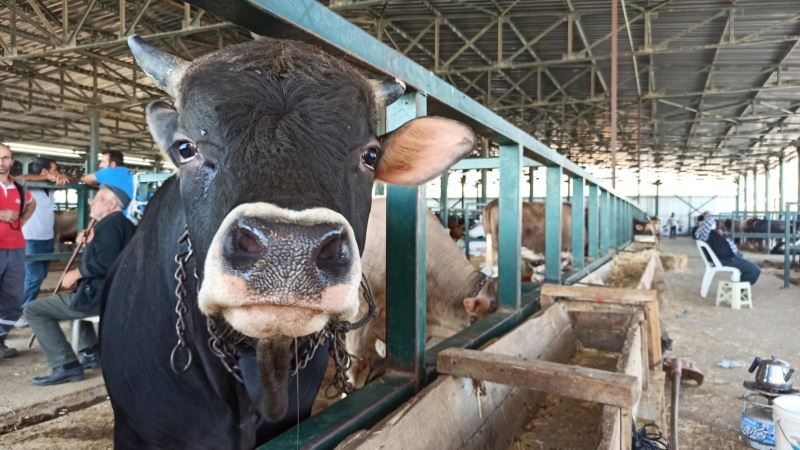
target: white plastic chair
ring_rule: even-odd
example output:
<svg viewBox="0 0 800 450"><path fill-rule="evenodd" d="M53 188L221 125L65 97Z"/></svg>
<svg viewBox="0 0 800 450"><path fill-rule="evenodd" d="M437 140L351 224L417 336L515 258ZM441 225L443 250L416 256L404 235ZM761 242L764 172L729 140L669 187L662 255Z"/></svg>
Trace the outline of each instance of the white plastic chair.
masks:
<svg viewBox="0 0 800 450"><path fill-rule="evenodd" d="M99 316L92 316L79 319L73 320L72 327L72 340L71 344L75 352L79 352L78 346L80 322L88 322L94 325L98 325L100 320Z"/></svg>
<svg viewBox="0 0 800 450"><path fill-rule="evenodd" d="M733 267L723 266L718 258L707 243L699 240L696 240L697 247L702 259L706 266L701 286L701 296L705 299L715 274L721 272L731 272L731 281L736 282L740 281L741 273L739 269ZM712 260L711 263L706 257L706 252Z"/></svg>

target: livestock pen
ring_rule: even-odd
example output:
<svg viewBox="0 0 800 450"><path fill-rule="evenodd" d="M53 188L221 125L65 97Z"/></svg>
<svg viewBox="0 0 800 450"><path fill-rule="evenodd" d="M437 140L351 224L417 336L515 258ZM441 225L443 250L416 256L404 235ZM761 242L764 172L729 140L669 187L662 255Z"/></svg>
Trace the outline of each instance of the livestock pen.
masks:
<svg viewBox="0 0 800 450"><path fill-rule="evenodd" d="M319 414L312 417L268 443L264 448L332 447L355 431L369 426L410 398L436 375L436 355L443 349L454 346L476 348L511 329L539 309L537 300L523 301L519 258L521 197L520 180L525 162L529 159L546 166L547 189L546 198L547 223L546 278L548 282L563 283L560 271L560 232L563 173L571 177L573 196L572 223L583 226L585 209L588 213L588 253L598 264L616 248L632 239L632 218L644 218L646 214L611 188L605 186L580 167L423 68L318 3L312 1L244 0L227 3L199 0L190 3L261 35L311 40L335 54L345 55L370 72L396 76L408 85L407 93L386 111L383 126L388 132L416 117L432 114L453 117L471 124L476 131L499 147L499 159L474 163L478 166L496 164L500 171L500 208L502 219L499 230L499 310L430 350L425 350L425 198L423 189L389 186L387 194L388 222L387 263L391 268L387 276L387 349L388 373ZM573 233L575 267L584 271L583 232ZM584 191L588 191L588 200L584 208Z"/></svg>

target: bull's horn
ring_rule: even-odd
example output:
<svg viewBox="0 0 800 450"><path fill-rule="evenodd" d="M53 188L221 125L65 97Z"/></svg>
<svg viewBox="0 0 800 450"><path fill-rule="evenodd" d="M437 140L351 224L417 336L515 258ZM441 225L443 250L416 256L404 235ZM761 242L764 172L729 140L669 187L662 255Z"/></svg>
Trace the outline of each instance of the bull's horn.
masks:
<svg viewBox="0 0 800 450"><path fill-rule="evenodd" d="M383 80L369 80L376 100L377 106L379 108L388 106L397 100L405 91L407 85L397 78L390 78Z"/></svg>
<svg viewBox="0 0 800 450"><path fill-rule="evenodd" d="M137 63L148 76L154 81L156 85L174 99L178 98L180 82L190 62L169 53L163 51L145 41L137 35L132 35L127 38L128 45Z"/></svg>

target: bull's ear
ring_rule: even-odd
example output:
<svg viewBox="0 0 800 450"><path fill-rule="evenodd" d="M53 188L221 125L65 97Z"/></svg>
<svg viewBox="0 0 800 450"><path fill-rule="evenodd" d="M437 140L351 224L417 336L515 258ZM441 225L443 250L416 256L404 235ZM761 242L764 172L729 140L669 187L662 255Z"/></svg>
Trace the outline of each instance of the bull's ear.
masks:
<svg viewBox="0 0 800 450"><path fill-rule="evenodd" d="M376 178L387 183L402 185L416 185L424 183L441 174L475 147L476 137L470 128L460 122L440 117L428 116L411 120L396 130L381 137L383 154L376 170Z"/></svg>
<svg viewBox="0 0 800 450"><path fill-rule="evenodd" d="M146 116L148 127L153 138L159 148L175 163L175 159L169 150L178 125L178 113L173 106L166 102L162 101L156 101L147 106Z"/></svg>

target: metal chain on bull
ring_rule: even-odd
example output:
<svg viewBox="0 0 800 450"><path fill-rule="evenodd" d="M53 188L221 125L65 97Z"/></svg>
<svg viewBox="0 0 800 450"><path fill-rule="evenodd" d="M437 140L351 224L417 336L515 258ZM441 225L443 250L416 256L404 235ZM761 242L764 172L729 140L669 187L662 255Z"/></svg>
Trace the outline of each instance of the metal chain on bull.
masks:
<svg viewBox="0 0 800 450"><path fill-rule="evenodd" d="M346 375L352 364L351 356L347 353L343 337L346 332L360 328L377 315L377 310L371 290L362 273L361 288L368 306L368 313L355 323L333 319L320 332L295 340L295 353L304 357L295 357L294 369L290 370L289 376L293 377L309 363L321 345L330 339L329 353L336 369L334 384L339 393L351 393L354 387ZM176 323L176 330L178 341L172 351L170 361L172 369L175 373L183 373L192 366L192 351L186 339L186 331L185 316L188 311L187 293L188 295L186 265L193 255L191 240L187 228L178 240L179 244L187 243L187 249L176 254L175 259L177 266L175 277L177 284L175 292L177 299L175 310L178 316ZM235 345L224 338L221 334L216 319L207 316L207 330L210 336L207 344L211 352L219 359L223 366L239 383L243 382L240 369L237 362ZM177 366L176 360L178 351L184 351L187 355L187 363L182 367ZM200 280L195 267L193 273L198 291L200 286ZM304 351L299 350L302 345Z"/></svg>
<svg viewBox="0 0 800 450"><path fill-rule="evenodd" d="M482 277L472 290L469 296L474 297L478 295L478 294L481 290L491 278L491 277L485 274L481 273Z"/></svg>
<svg viewBox="0 0 800 450"><path fill-rule="evenodd" d="M178 374L186 372L191 366L193 361L193 352L186 339L186 328L185 317L188 312L186 280L187 279L186 264L193 254L189 233L187 228L178 240L179 245L188 242L187 249L178 252L174 259L177 265L174 277L177 283L175 291L175 295L177 299L175 309L177 315L176 326L177 342L170 355L170 364L174 373ZM179 352L183 352L186 356L186 363L180 368L177 361Z"/></svg>

